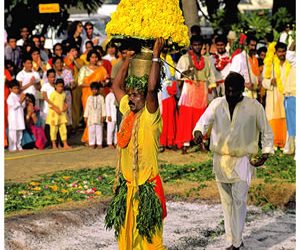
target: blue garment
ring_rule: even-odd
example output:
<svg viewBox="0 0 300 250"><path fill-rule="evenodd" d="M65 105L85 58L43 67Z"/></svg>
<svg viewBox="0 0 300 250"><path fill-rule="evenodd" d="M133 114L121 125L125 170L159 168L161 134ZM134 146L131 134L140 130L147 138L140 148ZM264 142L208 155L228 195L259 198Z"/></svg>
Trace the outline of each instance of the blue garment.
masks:
<svg viewBox="0 0 300 250"><path fill-rule="evenodd" d="M286 116L286 120L288 133L289 136L296 136L296 97L292 96L288 96L284 98L284 104Z"/></svg>

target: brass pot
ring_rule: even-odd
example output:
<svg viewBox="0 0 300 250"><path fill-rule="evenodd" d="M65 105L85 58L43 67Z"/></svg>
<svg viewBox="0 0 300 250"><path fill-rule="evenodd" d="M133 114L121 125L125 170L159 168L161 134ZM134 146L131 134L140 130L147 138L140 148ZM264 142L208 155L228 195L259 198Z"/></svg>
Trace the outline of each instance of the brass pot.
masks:
<svg viewBox="0 0 300 250"><path fill-rule="evenodd" d="M152 63L152 56L153 54L151 50L142 49L140 53L135 55L131 60L131 61L129 65L128 73L129 75L133 75L137 77L141 77L145 75L146 74L149 76Z"/></svg>

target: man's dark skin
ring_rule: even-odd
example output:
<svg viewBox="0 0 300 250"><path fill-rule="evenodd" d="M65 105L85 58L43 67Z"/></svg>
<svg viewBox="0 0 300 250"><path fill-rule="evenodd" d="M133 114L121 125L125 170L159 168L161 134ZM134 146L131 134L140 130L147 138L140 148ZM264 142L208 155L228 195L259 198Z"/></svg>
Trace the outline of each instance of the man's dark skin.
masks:
<svg viewBox="0 0 300 250"><path fill-rule="evenodd" d="M225 95L229 108L231 120L232 120L233 113L235 108L237 104L238 103L244 99L242 98L244 98L242 94L244 91L244 86L237 86L234 84L225 84ZM250 164L255 167L258 167L263 165L267 159L268 158L268 154L262 154L262 155L259 159L255 160L250 159ZM197 144L202 144L203 138L202 132L198 130L194 132L194 142Z"/></svg>

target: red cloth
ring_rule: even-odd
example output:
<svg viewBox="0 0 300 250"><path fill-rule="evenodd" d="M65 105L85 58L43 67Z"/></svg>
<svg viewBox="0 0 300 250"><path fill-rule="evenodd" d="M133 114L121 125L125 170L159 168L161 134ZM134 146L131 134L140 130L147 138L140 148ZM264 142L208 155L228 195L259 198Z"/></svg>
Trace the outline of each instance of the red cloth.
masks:
<svg viewBox="0 0 300 250"><path fill-rule="evenodd" d="M163 146L171 146L175 145L176 130L176 126L178 121L178 116L176 108L176 102L173 96L168 98L167 98L162 101L162 132L160 138L160 144Z"/></svg>
<svg viewBox="0 0 300 250"><path fill-rule="evenodd" d="M8 146L7 136L6 131L8 127L8 109L7 102L6 102L8 97L10 93L9 87L7 85L6 81L4 83L4 145L5 147ZM10 72L6 69L4 70L5 80L10 81L12 80L12 78Z"/></svg>
<svg viewBox="0 0 300 250"><path fill-rule="evenodd" d="M204 108L199 109L197 108L184 106L182 105L179 110L179 117L177 127L177 129L176 144L178 148L182 148L184 142L190 142L193 138L193 133L192 135L193 129L194 129L197 122L206 109L206 107Z"/></svg>
<svg viewBox="0 0 300 250"><path fill-rule="evenodd" d="M112 66L112 65L110 61L105 59L101 59L102 61L102 65L106 70L109 75L110 76L111 76Z"/></svg>
<svg viewBox="0 0 300 250"><path fill-rule="evenodd" d="M150 180L148 181L152 182L152 180L155 184L154 190L159 199L160 199L162 208L162 218L164 219L167 215L166 202L164 194L164 192L161 179L159 175L157 175L157 176Z"/></svg>

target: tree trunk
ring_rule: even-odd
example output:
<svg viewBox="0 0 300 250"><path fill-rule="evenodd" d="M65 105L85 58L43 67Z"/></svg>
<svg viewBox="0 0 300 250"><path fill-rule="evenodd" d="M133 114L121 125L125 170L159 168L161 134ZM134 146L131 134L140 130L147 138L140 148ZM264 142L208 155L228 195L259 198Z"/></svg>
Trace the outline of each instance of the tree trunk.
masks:
<svg viewBox="0 0 300 250"><path fill-rule="evenodd" d="M185 22L189 29L189 35L191 26L195 25L195 24L199 25L200 21L198 14L198 6L196 0L182 0L182 7L183 13L185 20Z"/></svg>

